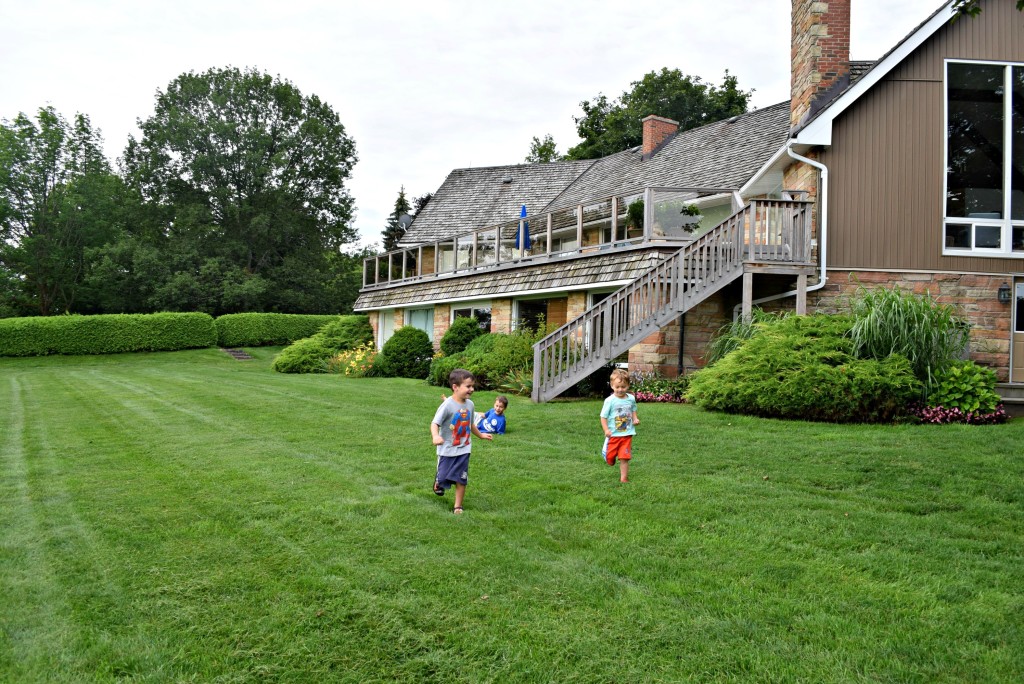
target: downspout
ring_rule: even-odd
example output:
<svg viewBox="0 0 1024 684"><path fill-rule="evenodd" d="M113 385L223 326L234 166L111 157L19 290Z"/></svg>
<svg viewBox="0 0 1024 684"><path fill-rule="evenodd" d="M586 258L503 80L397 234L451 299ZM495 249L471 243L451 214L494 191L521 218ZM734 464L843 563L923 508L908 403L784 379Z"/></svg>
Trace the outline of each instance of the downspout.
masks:
<svg viewBox="0 0 1024 684"><path fill-rule="evenodd" d="M821 201L819 214L820 218L819 253L821 266L818 282L806 288L806 292L816 291L824 287L827 278L826 271L828 212L828 169L824 164L802 156L793 151L791 146L793 141L791 139L786 146L786 152L791 158L805 163L819 170L821 175L819 195ZM797 295L796 289L786 292L753 300L752 305L763 303ZM738 320L743 303L735 305L733 312L733 320Z"/></svg>

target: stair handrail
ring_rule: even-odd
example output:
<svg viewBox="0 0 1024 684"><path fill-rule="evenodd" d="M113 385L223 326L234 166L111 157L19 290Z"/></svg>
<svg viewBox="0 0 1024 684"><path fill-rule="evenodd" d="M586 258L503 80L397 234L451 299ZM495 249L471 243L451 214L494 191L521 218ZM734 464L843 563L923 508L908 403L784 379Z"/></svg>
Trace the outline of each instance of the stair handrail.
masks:
<svg viewBox="0 0 1024 684"><path fill-rule="evenodd" d="M753 200L748 204L702 235L583 313L535 343L532 397L534 401L546 401L547 392L576 379L584 372L593 371L619 354L624 343L630 346L736 278L742 273L744 260L806 262L810 255L809 202L804 200Z"/></svg>

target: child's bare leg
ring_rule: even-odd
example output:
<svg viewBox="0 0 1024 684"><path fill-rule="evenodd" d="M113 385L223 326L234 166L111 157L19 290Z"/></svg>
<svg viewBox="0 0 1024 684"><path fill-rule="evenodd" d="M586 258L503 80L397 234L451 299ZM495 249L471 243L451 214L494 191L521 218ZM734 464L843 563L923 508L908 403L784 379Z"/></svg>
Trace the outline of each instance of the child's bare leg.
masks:
<svg viewBox="0 0 1024 684"><path fill-rule="evenodd" d="M463 501L466 488L465 484L456 483L455 488L455 493L454 512L458 513L462 512Z"/></svg>
<svg viewBox="0 0 1024 684"><path fill-rule="evenodd" d="M628 482L629 460L619 459L620 475L620 482Z"/></svg>

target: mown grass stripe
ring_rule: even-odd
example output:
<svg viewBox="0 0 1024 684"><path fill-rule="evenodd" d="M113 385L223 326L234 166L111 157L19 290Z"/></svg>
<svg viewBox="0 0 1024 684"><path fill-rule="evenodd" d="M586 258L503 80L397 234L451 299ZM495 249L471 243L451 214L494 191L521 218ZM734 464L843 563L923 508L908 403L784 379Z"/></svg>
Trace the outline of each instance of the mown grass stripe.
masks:
<svg viewBox="0 0 1024 684"><path fill-rule="evenodd" d="M428 492L434 461L426 425L438 401L438 390L413 381L282 375L269 372L270 353L259 349L247 365L203 351L107 358L0 360L0 374L32 379L23 413L29 438L23 445L25 462L40 460L39 481L57 479L58 522L82 525L69 547L93 539L82 581L102 567L113 589L72 605L87 637L62 643L72 674L95 668L94 681L451 681L454 672L467 681L1016 681L1023 672L1021 627L1024 465L1012 455L1024 434L1021 424L984 428L815 425L709 414L681 405L642 405L633 485L621 488L599 458L598 401L534 405L513 398L509 434L494 443L475 445L466 516L450 515L451 501ZM48 671L22 662L18 681L48 681ZM9 655L3 654L0 680L12 679Z"/></svg>

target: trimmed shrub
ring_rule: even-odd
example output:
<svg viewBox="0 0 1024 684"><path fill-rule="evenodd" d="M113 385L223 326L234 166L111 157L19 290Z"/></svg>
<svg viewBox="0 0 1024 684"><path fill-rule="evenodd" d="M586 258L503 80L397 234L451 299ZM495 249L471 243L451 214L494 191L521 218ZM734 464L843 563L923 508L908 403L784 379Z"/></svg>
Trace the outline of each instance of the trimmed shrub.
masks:
<svg viewBox="0 0 1024 684"><path fill-rule="evenodd" d="M284 373L325 373L328 369L327 362L336 352L325 345L319 336L314 336L296 341L282 351L276 356L272 365L273 370Z"/></svg>
<svg viewBox="0 0 1024 684"><path fill-rule="evenodd" d="M348 315L334 318L320 329L318 333L323 339L324 343L327 347L341 351L372 343L373 337L373 331L369 321L369 317L365 315Z"/></svg>
<svg viewBox="0 0 1024 684"><path fill-rule="evenodd" d="M428 380L432 385L447 386L448 373L455 368L465 368L475 375L477 389L494 389L505 383L510 376L532 369L533 355L533 337L531 333L523 333L518 332L509 335L497 333L484 334L474 339L463 352L435 359L431 365Z"/></svg>
<svg viewBox="0 0 1024 684"><path fill-rule="evenodd" d="M848 336L853 320L842 316L788 316L773 322L755 323L761 330L713 365L691 375L685 397L690 401L707 409L769 417L836 422L887 422L906 414L911 401L920 395L921 386L906 358L896 353L883 360L857 359L853 353L853 343Z"/></svg>
<svg viewBox="0 0 1024 684"><path fill-rule="evenodd" d="M766 312L759 308L753 308L749 322L741 318L725 325L716 332L708 345L706 357L707 365L712 365L727 354L740 346L743 342L756 334L763 328L756 324L760 323L771 322L790 315L790 312Z"/></svg>
<svg viewBox="0 0 1024 684"><path fill-rule="evenodd" d="M383 346L373 366L373 374L388 377L400 377L422 379L427 378L429 372L434 350L429 338L425 332L412 326L407 325L396 330Z"/></svg>
<svg viewBox="0 0 1024 684"><path fill-rule="evenodd" d="M467 360L465 352L461 352L452 356L443 356L435 357L432 361L428 372L427 383L440 387L448 387L448 378L452 370L465 367ZM484 389L478 383L477 389Z"/></svg>
<svg viewBox="0 0 1024 684"><path fill-rule="evenodd" d="M335 316L313 336L298 340L278 354L271 367L276 371L287 373L320 373L337 372L338 366L331 361L341 352L364 345L372 345L372 328L366 315L351 315L339 317Z"/></svg>
<svg viewBox="0 0 1024 684"><path fill-rule="evenodd" d="M313 315L266 313L240 313L220 316L216 320L218 344L223 347L252 347L289 344L297 340L315 335L324 325L337 321L340 316L332 315ZM368 326L368 317L361 316L352 317L366 319Z"/></svg>
<svg viewBox="0 0 1024 684"><path fill-rule="evenodd" d="M55 354L84 355L147 351L167 351L215 346L217 341L216 327L212 317L204 313L165 313L151 314L119 314L84 316L80 315L0 319L0 356L34 356Z"/></svg>
<svg viewBox="0 0 1024 684"><path fill-rule="evenodd" d="M479 321L474 317L463 317L455 319L440 341L440 350L446 357L465 350L471 341L485 333L479 326Z"/></svg>

